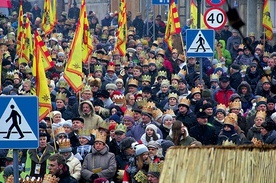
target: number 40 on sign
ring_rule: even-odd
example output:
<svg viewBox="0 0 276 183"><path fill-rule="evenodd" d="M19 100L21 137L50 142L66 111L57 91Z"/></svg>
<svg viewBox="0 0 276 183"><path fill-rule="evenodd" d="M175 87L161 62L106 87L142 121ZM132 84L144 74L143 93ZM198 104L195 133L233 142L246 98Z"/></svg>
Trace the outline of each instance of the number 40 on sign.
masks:
<svg viewBox="0 0 276 183"><path fill-rule="evenodd" d="M211 29L218 30L222 28L223 28L226 23L227 19L226 14L224 10L220 8L215 7L207 10L204 15L204 21L206 26Z"/></svg>

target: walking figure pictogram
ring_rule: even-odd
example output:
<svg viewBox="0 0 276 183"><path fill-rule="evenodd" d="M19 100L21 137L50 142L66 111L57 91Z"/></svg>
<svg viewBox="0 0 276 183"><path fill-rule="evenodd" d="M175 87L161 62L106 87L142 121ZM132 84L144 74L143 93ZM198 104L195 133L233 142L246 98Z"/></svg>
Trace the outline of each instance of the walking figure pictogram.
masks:
<svg viewBox="0 0 276 183"><path fill-rule="evenodd" d="M18 139L22 139L24 136L19 126L21 123L21 116L15 109L14 111L14 107L16 106L12 105L10 107L12 110L10 116L6 119L6 123L11 119L12 119L12 123L9 129L8 130L7 136L6 137L2 137L7 139L11 138L10 137L11 132L14 127L15 127L19 134L20 134L20 138ZM19 125L18 123L17 118L18 116L19 121Z"/></svg>
<svg viewBox="0 0 276 183"><path fill-rule="evenodd" d="M204 46L205 42L204 38L201 37L201 34L199 34L199 38L196 43L200 43L199 44L196 51L194 52L198 52L198 50L200 47L201 46L205 53L206 51L206 50Z"/></svg>

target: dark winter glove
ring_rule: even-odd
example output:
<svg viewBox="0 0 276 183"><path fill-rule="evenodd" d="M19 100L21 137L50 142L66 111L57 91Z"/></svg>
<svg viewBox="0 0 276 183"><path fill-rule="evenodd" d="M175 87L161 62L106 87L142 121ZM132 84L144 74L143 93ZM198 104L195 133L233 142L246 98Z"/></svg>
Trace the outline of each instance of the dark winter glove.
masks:
<svg viewBox="0 0 276 183"><path fill-rule="evenodd" d="M91 179L93 183L95 179L99 178L100 177L96 174L92 174Z"/></svg>

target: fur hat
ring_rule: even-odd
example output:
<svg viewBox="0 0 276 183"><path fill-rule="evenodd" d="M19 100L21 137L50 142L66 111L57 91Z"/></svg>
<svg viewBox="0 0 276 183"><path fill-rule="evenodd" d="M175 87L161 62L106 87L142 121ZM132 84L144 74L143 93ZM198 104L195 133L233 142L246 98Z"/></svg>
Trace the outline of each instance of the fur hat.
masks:
<svg viewBox="0 0 276 183"><path fill-rule="evenodd" d="M130 145L133 145L131 144L137 141L133 138L131 137L127 137L121 141L120 144L120 149L122 152L128 148L133 147Z"/></svg>
<svg viewBox="0 0 276 183"><path fill-rule="evenodd" d="M107 89L105 90L109 90L109 89L113 90L117 90L117 86L113 83L108 83L105 88Z"/></svg>

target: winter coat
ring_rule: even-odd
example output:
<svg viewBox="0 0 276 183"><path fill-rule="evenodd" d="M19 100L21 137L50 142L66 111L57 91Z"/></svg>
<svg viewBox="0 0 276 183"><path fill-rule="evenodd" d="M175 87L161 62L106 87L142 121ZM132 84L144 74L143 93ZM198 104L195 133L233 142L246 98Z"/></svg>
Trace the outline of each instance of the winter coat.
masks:
<svg viewBox="0 0 276 183"><path fill-rule="evenodd" d="M246 111L251 109L252 107L252 102L251 102L254 98L254 94L253 96L252 91L250 86L246 81L242 81L244 82L241 82L237 89L237 93L239 94L241 98L242 108L245 113ZM246 94L242 94L242 90L241 92L242 87L246 87L247 88L247 92Z"/></svg>
<svg viewBox="0 0 276 183"><path fill-rule="evenodd" d="M81 116L84 120L84 129L98 129L99 126L102 121L103 123L103 120L99 115L95 114L95 110L93 104L89 101L85 100L87 101L82 101L79 106L79 110L80 118ZM90 114L84 114L81 107L82 107L82 103L83 104L86 103L91 107L91 111Z"/></svg>
<svg viewBox="0 0 276 183"><path fill-rule="evenodd" d="M247 140L251 141L253 138L258 138L256 139L261 140L261 136L260 127L256 127L254 123L253 127L251 127L248 131L247 136Z"/></svg>
<svg viewBox="0 0 276 183"><path fill-rule="evenodd" d="M73 154L72 152L71 155L67 160L66 163L69 167L69 171L71 176L75 178L77 180L79 180L81 176L81 163Z"/></svg>
<svg viewBox="0 0 276 183"><path fill-rule="evenodd" d="M241 145L242 141L241 143L241 139L240 136L236 133L233 134L229 137L227 137L227 136L223 134L223 131L218 137L218 145L222 145L225 140L226 142L226 140L230 142L230 141L237 145Z"/></svg>
<svg viewBox="0 0 276 183"><path fill-rule="evenodd" d="M141 38L145 35L143 35L143 30L144 24L143 20L139 18L136 16L136 17L133 21L132 25L136 28L136 34L139 35L140 39Z"/></svg>
<svg viewBox="0 0 276 183"><path fill-rule="evenodd" d="M234 93L235 93L235 90L234 89L230 87L230 85L225 89L221 89L220 87L217 89L215 91L213 95L213 99L218 103L220 104L224 104L227 108L230 100L230 96Z"/></svg>
<svg viewBox="0 0 276 183"><path fill-rule="evenodd" d="M58 183L78 183L78 182L75 178L70 175L69 169L68 165L64 165L66 166L62 169L65 171L61 174L57 176L60 180L59 181Z"/></svg>
<svg viewBox="0 0 276 183"><path fill-rule="evenodd" d="M189 109L188 108L188 112L186 114L182 114L178 112L176 115L176 120L177 120L181 121L184 125L185 126L188 128L188 132L190 129L191 128L197 124L196 117L194 113Z"/></svg>
<svg viewBox="0 0 276 183"><path fill-rule="evenodd" d="M246 74L244 80L247 81L250 86L252 91L255 92L255 91L257 87L258 82L260 79L260 73L257 69L256 72L252 73L249 68L246 72Z"/></svg>
<svg viewBox="0 0 276 183"><path fill-rule="evenodd" d="M230 75L230 85L233 89L237 90L238 87L242 81L242 76L240 72L236 72Z"/></svg>
<svg viewBox="0 0 276 183"><path fill-rule="evenodd" d="M162 123L159 127L159 128L161 131L163 135L163 139L166 139L169 134L170 130L171 129L166 128Z"/></svg>
<svg viewBox="0 0 276 183"><path fill-rule="evenodd" d="M115 153L115 156L119 154L120 152L120 148L116 140L115 139L115 138L111 140L108 144L109 148L109 152L113 153L114 155Z"/></svg>
<svg viewBox="0 0 276 183"><path fill-rule="evenodd" d="M229 50L234 47L232 46L236 43L241 44L242 42L241 38L238 36L233 36L232 34L232 36L228 38L227 43L226 49Z"/></svg>
<svg viewBox="0 0 276 183"><path fill-rule="evenodd" d="M215 127L211 126L207 124L208 125L200 125L198 122L198 124L190 129L190 136L193 137L202 143L202 145L216 145L218 137L215 130L216 130Z"/></svg>
<svg viewBox="0 0 276 183"><path fill-rule="evenodd" d="M213 127L214 126L216 130L215 130L217 135L219 135L221 131L223 128L223 120L221 123L215 116L214 119L212 123Z"/></svg>
<svg viewBox="0 0 276 183"><path fill-rule="evenodd" d="M184 139L183 136L181 138L179 144L179 146L189 146L193 143L191 142L198 141L196 139L188 135L188 137L187 135ZM167 136L166 140L169 140L173 142L172 135L173 134L171 134Z"/></svg>
<svg viewBox="0 0 276 183"><path fill-rule="evenodd" d="M276 144L276 131L274 130L271 131L266 134L267 135L261 136L261 140L266 144Z"/></svg>
<svg viewBox="0 0 276 183"><path fill-rule="evenodd" d="M93 173L94 175L93 170L96 169L100 168L102 169L100 172L96 173L99 177L103 177L109 180L111 180L115 174L116 172L116 163L115 156L114 154L109 152L109 147L106 145L101 151L97 151L93 146L92 149L92 153L89 153L85 158L82 167L81 175L83 179L84 178L87 183L91 182L91 177Z"/></svg>
<svg viewBox="0 0 276 183"><path fill-rule="evenodd" d="M136 125L132 127L130 133L129 132L129 137L133 137L136 141L139 141L144 133L145 133L146 126L150 124L154 124L154 122L151 122L147 124L144 124L142 121L141 123ZM161 131L158 127L157 129L157 133L160 135L160 139L163 139L163 136Z"/></svg>
<svg viewBox="0 0 276 183"><path fill-rule="evenodd" d="M219 40L219 43L223 44L222 45L221 51L222 53L222 57L225 58L225 64L227 67L231 65L232 61L231 53L230 53L228 48L226 48L226 44L224 40ZM214 57L215 59L220 60L221 58L220 59L218 53L215 49Z"/></svg>

